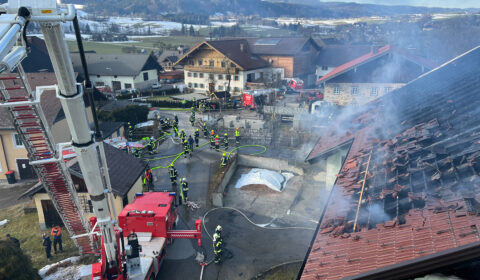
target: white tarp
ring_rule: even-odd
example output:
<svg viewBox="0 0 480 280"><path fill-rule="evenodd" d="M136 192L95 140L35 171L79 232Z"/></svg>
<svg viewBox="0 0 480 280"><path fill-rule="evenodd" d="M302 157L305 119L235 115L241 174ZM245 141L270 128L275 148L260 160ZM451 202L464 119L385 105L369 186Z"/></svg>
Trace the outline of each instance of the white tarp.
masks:
<svg viewBox="0 0 480 280"><path fill-rule="evenodd" d="M277 172L271 170L254 168L246 174L242 174L241 178L237 182L235 188L241 188L248 185L264 185L273 190L280 192L285 188L287 181L294 175L290 173L283 173L281 174Z"/></svg>

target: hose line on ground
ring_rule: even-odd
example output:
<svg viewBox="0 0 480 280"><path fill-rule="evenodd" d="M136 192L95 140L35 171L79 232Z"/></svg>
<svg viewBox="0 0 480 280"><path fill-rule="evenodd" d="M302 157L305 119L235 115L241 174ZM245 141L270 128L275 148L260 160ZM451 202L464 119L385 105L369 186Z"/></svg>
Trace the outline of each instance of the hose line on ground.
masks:
<svg viewBox="0 0 480 280"><path fill-rule="evenodd" d="M248 222L257 227L270 230L277 230L296 229L300 229L311 230L315 231L316 229L317 228L299 227L294 227L296 226L290 227L267 227L259 225L250 220L242 211L236 208L230 207L217 207L219 208L215 208L211 209L205 213L202 219L202 223L205 231L209 237L209 238L213 240L211 236L206 228L205 223L205 219L207 215L214 211L222 209L226 209L235 211L241 214Z"/></svg>

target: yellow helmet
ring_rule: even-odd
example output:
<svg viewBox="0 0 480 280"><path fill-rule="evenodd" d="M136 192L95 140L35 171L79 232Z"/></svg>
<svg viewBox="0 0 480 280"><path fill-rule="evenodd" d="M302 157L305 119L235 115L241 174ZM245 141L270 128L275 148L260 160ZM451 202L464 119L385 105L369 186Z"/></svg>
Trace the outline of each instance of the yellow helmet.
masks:
<svg viewBox="0 0 480 280"><path fill-rule="evenodd" d="M184 129L180 130L183 131L184 131Z"/></svg>
<svg viewBox="0 0 480 280"><path fill-rule="evenodd" d="M196 130L197 131L199 131L198 127Z"/></svg>
<svg viewBox="0 0 480 280"><path fill-rule="evenodd" d="M222 156L226 156L226 153L223 153Z"/></svg>
<svg viewBox="0 0 480 280"><path fill-rule="evenodd" d="M228 134L226 133L223 135L228 136Z"/></svg>
<svg viewBox="0 0 480 280"><path fill-rule="evenodd" d="M216 137L219 137L217 133Z"/></svg>

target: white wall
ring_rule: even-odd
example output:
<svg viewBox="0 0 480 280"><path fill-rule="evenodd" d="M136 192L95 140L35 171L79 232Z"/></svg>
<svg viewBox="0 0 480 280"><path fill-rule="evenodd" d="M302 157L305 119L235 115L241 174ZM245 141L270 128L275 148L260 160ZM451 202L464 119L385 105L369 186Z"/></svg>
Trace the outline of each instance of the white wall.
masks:
<svg viewBox="0 0 480 280"><path fill-rule="evenodd" d="M125 84L131 84L131 88L141 89L150 87L154 83L158 81L158 72L155 68L154 70L141 71L136 77L130 76L116 76L112 75L110 76L100 75L100 78L96 75L90 75L91 80L94 85L98 82L103 82L105 86L108 86L113 89L112 81L119 81L121 84L121 89L126 89ZM148 73L148 80L144 81L143 77L143 73Z"/></svg>
<svg viewBox="0 0 480 280"><path fill-rule="evenodd" d="M319 78L324 76L333 70L336 67L328 66L326 70L322 70L322 66L320 65L319 67L317 64L316 71L316 79L318 80Z"/></svg>

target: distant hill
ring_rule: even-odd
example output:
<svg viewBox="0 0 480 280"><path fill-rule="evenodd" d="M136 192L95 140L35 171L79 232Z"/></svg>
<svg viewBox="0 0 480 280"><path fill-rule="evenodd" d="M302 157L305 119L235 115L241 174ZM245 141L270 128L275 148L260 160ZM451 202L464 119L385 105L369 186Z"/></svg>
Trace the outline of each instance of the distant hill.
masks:
<svg viewBox="0 0 480 280"><path fill-rule="evenodd" d="M63 0L64 3L73 3L86 5L87 12L105 15L135 15L140 16L153 17L162 13L191 13L209 15L217 13L232 13L240 15L258 15L264 17L279 17L281 16L311 18L315 17L328 18L339 18L369 16L380 16L400 14L429 13L436 13L458 11L458 9L452 9L432 8L405 6L389 6L365 4L330 2L317 2L314 0L272 0L268 1L258 0L105 0L101 1L95 0ZM287 3L284 1L291 1L296 3Z"/></svg>

